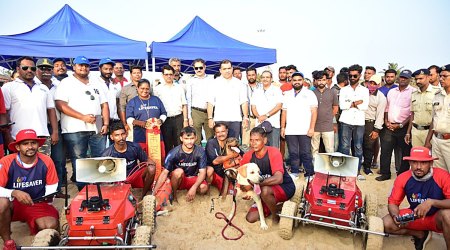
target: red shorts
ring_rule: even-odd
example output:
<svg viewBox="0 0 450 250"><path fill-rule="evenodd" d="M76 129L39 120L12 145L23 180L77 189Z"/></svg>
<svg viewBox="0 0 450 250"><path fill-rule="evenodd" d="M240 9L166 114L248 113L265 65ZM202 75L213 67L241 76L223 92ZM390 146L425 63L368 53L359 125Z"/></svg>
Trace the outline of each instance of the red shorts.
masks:
<svg viewBox="0 0 450 250"><path fill-rule="evenodd" d="M195 176L187 177L183 175L181 183L179 187L178 186L178 190L188 190L194 185L197 180L198 176ZM200 184L208 185L207 184L206 180L203 180L204 181Z"/></svg>
<svg viewBox="0 0 450 250"><path fill-rule="evenodd" d="M0 158L3 158L4 156L4 145L2 144L0 144Z"/></svg>
<svg viewBox="0 0 450 250"><path fill-rule="evenodd" d="M288 199L284 191L281 187L280 185L273 185L275 186L271 186L276 202L277 203L286 201ZM267 217L271 214L270 210L264 202L262 202L264 214L265 217ZM255 202L249 210L249 212L257 212L258 210L258 209Z"/></svg>
<svg viewBox="0 0 450 250"><path fill-rule="evenodd" d="M129 184L134 188L143 188L144 186L144 182L143 178L144 172L146 168L145 165L134 172L126 178L125 182Z"/></svg>
<svg viewBox="0 0 450 250"><path fill-rule="evenodd" d="M165 146L163 141L160 141L161 153L161 159L162 163L164 163L165 157ZM147 145L144 141L143 143L138 143L147 155L148 155L148 152Z"/></svg>
<svg viewBox="0 0 450 250"><path fill-rule="evenodd" d="M39 231L35 222L35 220L44 217L52 217L59 221L59 216L58 212L54 206L44 202L40 203L36 203L31 206L22 204L16 200L13 200L13 212L12 221L20 221L25 222L29 225L30 231L32 235L36 234Z"/></svg>
<svg viewBox="0 0 450 250"><path fill-rule="evenodd" d="M211 185L216 187L219 191L219 193L222 189L223 184L224 182L224 178L220 176L216 173L214 171L213 179L211 183ZM231 182L230 180L228 189L231 190L233 187Z"/></svg>
<svg viewBox="0 0 450 250"><path fill-rule="evenodd" d="M438 233L442 233L442 231L437 228L436 218L437 214L437 212L430 216L427 216L421 219L417 219L413 221L408 223L405 227L405 228L413 230L424 231L433 231ZM401 209L399 213L399 215L403 215L412 213L414 211L406 207L406 209Z"/></svg>

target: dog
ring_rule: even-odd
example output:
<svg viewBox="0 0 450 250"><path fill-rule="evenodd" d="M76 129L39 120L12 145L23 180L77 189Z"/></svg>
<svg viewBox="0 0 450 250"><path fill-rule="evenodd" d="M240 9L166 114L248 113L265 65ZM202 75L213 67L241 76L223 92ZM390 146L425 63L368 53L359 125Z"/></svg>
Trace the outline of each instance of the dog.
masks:
<svg viewBox="0 0 450 250"><path fill-rule="evenodd" d="M236 197L241 197L248 199L252 198L256 204L258 210L260 221L260 227L263 231L268 229L268 225L266 224L263 210L262 201L260 197L261 189L259 183L263 181L263 178L260 174L260 170L257 164L253 163L249 163L244 165L237 168L237 175L236 179L237 183L236 188ZM235 206L236 199L233 199L233 204L231 212L228 218L231 219L235 212Z"/></svg>
<svg viewBox="0 0 450 250"><path fill-rule="evenodd" d="M239 139L232 137L226 139L225 146L225 155L229 159L223 162L223 167L225 171L225 175L222 187L220 191L220 195L224 200L228 194L229 188L229 183L235 181L237 176L237 169L239 166L240 160L242 159L241 155L241 151L238 146L239 146Z"/></svg>

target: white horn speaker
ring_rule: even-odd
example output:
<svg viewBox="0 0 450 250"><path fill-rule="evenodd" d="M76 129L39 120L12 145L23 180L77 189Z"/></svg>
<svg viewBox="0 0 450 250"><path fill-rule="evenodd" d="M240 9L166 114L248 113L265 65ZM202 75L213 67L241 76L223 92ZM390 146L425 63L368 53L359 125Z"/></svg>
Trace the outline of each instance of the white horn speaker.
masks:
<svg viewBox="0 0 450 250"><path fill-rule="evenodd" d="M314 171L320 173L341 176L356 177L358 173L358 168L359 158L347 155L337 152L333 153L321 153L316 155L314 159Z"/></svg>
<svg viewBox="0 0 450 250"><path fill-rule="evenodd" d="M126 161L124 158L102 157L93 158L76 159L76 181L79 182L91 183L114 182L120 182L126 180Z"/></svg>

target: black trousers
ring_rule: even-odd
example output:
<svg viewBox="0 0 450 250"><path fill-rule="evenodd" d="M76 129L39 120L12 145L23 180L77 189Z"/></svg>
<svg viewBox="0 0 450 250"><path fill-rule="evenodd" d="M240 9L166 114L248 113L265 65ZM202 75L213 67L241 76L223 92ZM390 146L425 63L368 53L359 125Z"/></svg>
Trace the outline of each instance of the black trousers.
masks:
<svg viewBox="0 0 450 250"><path fill-rule="evenodd" d="M181 144L181 142L179 138L180 137L180 133L183 127L183 115L181 114L176 116L167 118L161 127L161 130L165 147L165 151L166 155L168 154L171 149Z"/></svg>
<svg viewBox="0 0 450 250"><path fill-rule="evenodd" d="M363 156L364 160L363 165L362 163L364 169L370 169L373 161L374 153L373 149L374 143L379 139L372 139L370 135L374 129L374 121L369 120L365 120L365 127L363 141Z"/></svg>
<svg viewBox="0 0 450 250"><path fill-rule="evenodd" d="M391 175L390 167L391 163L392 154L395 147L400 147L403 157L410 155L411 145L406 144L404 140L407 130L407 126L403 127L403 128L392 131L385 128L382 131L381 144L380 167L380 171L382 175ZM409 170L410 168L409 162L402 159L400 167L398 171L398 175L402 173Z"/></svg>

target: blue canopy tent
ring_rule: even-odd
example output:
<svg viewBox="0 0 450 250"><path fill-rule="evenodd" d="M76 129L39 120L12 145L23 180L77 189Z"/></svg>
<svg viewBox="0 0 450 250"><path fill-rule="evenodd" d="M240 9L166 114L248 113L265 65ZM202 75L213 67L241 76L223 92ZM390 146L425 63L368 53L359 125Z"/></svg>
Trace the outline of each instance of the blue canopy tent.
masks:
<svg viewBox="0 0 450 250"><path fill-rule="evenodd" d="M82 55L98 63L98 59L109 57L114 60L144 64L148 56L146 48L146 42L132 40L121 36L107 30L90 21L75 11L67 4L65 6L41 25L30 31L21 34L0 36L0 65L10 69L14 66L13 63L18 57L23 56L58 58L66 58L66 63L71 58Z"/></svg>
<svg viewBox="0 0 450 250"><path fill-rule="evenodd" d="M198 58L203 58L206 62L208 75L218 72L220 60L227 59L231 60L234 66L238 66L243 68L252 67L260 67L271 64L276 63L276 50L254 46L237 40L223 34L211 26L197 15L193 20L178 33L167 42L152 42L150 46L151 50L150 55L152 58L152 65L153 71L159 71L162 66L168 63L168 60L173 57L181 59L182 63L182 72L193 73L192 61Z"/></svg>

